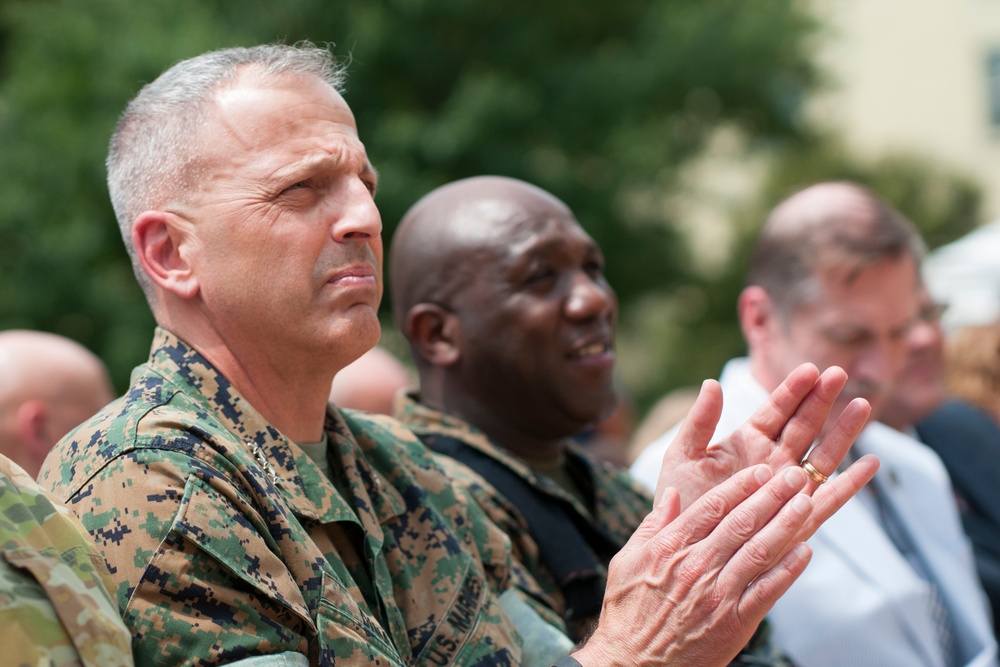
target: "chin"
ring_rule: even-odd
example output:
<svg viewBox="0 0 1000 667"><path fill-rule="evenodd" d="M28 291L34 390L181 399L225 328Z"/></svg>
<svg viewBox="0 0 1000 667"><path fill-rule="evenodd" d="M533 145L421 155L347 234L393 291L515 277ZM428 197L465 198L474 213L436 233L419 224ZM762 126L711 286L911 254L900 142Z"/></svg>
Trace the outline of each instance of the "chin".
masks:
<svg viewBox="0 0 1000 667"><path fill-rule="evenodd" d="M619 405L619 401L615 395L611 394L610 396L604 396L578 411L579 420L586 427L593 426L605 420L614 415Z"/></svg>

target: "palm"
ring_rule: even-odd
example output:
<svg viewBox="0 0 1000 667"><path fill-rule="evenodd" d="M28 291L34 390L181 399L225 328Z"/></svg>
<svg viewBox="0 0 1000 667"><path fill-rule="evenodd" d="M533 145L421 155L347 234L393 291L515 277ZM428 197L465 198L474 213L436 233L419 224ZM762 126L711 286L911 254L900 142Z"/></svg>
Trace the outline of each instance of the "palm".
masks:
<svg viewBox="0 0 1000 667"><path fill-rule="evenodd" d="M709 445L721 413L722 397L718 383L707 381L673 443L665 455L656 494L658 499L665 488L674 487L680 495L682 508L686 508L705 493L741 470L756 464L766 464L775 472L791 465L798 465L822 430L830 411L846 380L846 374L838 367L830 367L821 376L813 364L804 364L793 371L762 406L735 432ZM866 402L857 399L848 406L810 454L810 460L825 474L831 474L840 463L867 419L869 409ZM810 482L810 491L815 490L816 482Z"/></svg>

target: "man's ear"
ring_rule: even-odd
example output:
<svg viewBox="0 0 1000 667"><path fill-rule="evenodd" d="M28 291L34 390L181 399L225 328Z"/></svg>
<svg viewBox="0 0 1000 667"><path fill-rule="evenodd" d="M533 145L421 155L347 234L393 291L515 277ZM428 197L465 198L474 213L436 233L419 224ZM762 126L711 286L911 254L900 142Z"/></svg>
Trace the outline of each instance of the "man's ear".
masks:
<svg viewBox="0 0 1000 667"><path fill-rule="evenodd" d="M436 366L451 366L460 359L460 325L457 317L446 309L436 304L428 303L419 303L408 310L404 327L404 332L412 347L425 361Z"/></svg>
<svg viewBox="0 0 1000 667"><path fill-rule="evenodd" d="M778 314L768 293L761 286L747 286L741 293L738 300L738 316L743 335L748 345L752 348L764 341L770 334Z"/></svg>
<svg viewBox="0 0 1000 667"><path fill-rule="evenodd" d="M141 213L132 226L132 242L141 267L151 281L161 288L185 299L193 298L198 292L199 284L188 258L188 244L190 243L189 224L174 214L168 212L151 210Z"/></svg>
<svg viewBox="0 0 1000 667"><path fill-rule="evenodd" d="M48 435L50 415L48 407L42 400L33 399L25 401L18 406L14 416L14 424L15 432L22 446L28 450L33 457L40 455L42 459L56 440L50 440Z"/></svg>

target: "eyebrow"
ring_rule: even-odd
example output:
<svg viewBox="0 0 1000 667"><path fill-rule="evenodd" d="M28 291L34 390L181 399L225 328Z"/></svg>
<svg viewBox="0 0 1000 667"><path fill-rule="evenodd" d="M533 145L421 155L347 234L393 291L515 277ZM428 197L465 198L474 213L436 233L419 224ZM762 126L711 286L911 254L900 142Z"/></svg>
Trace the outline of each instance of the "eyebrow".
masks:
<svg viewBox="0 0 1000 667"><path fill-rule="evenodd" d="M340 168L344 167L348 170L355 170L360 174L371 175L378 183L378 172L372 164L363 149L357 149L352 146L340 146L338 150L331 152L323 151L310 154L293 163L285 165L273 173L273 177L279 180L305 173L309 173Z"/></svg>
<svg viewBox="0 0 1000 667"><path fill-rule="evenodd" d="M543 241L526 243L520 246L526 256L536 256L554 250L560 250L566 247L566 238L560 236L557 238L550 238ZM588 237L586 244L586 251L600 257L604 257L601 249L594 240ZM514 246L519 246L515 242Z"/></svg>

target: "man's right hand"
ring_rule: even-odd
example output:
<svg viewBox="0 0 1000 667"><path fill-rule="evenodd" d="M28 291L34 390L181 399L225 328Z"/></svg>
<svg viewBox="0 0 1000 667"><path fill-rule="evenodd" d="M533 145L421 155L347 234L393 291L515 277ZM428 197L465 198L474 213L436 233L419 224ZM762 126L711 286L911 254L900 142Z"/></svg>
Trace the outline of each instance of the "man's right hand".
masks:
<svg viewBox="0 0 1000 667"><path fill-rule="evenodd" d="M804 570L811 556L810 547L802 542L813 513L813 500L804 492L809 478L799 467L788 467L774 476L765 464L745 469L704 495L681 515L678 492L666 488L659 502L619 554L611 561L605 598L599 625L587 643L572 656L586 667L621 665L683 665L687 667L726 666L748 641L770 608Z"/></svg>

